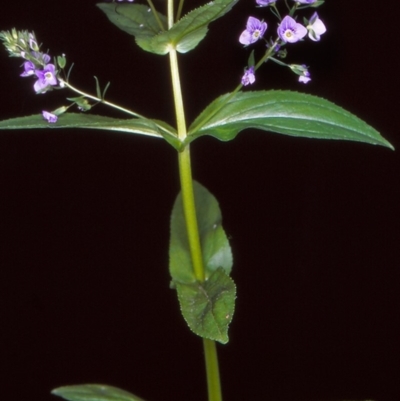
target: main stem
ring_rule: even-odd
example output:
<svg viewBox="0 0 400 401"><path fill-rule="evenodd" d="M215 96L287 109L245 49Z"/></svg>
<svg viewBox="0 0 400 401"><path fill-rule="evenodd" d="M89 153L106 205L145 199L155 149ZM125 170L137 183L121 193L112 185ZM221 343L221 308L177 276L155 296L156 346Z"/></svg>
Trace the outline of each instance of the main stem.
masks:
<svg viewBox="0 0 400 401"><path fill-rule="evenodd" d="M205 274L197 219L192 177L190 155L190 146L186 145L184 150L178 153L179 169L183 207L190 250L192 263L196 279L201 282L205 280ZM209 401L222 401L222 396L219 372L217 351L215 342L208 339L203 339L203 346L204 350ZM187 135L186 125L179 73L177 54L176 49L171 49L169 53L173 91L176 115L178 136L181 141L185 139ZM170 10L172 16L172 6Z"/></svg>

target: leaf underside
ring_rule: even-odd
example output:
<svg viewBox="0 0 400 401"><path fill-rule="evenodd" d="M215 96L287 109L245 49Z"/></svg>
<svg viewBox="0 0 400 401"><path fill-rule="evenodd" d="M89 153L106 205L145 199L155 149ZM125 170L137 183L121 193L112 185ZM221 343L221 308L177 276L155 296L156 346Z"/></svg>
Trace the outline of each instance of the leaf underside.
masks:
<svg viewBox="0 0 400 401"><path fill-rule="evenodd" d="M65 386L54 389L51 393L61 397L69 401L144 401L143 399L121 389L111 386L99 384L85 384L81 385L75 385Z"/></svg>
<svg viewBox="0 0 400 401"><path fill-rule="evenodd" d="M92 114L78 113L65 113L58 117L57 123L49 123L43 119L41 114L36 115L21 117L0 121L0 130L31 129L42 129L46 128L55 129L63 129L78 128L104 130L132 134L138 134L150 136L158 138L164 138L173 146L177 149L182 145L177 137L176 130L163 121L147 119L140 119L136 118L130 119L119 119Z"/></svg>

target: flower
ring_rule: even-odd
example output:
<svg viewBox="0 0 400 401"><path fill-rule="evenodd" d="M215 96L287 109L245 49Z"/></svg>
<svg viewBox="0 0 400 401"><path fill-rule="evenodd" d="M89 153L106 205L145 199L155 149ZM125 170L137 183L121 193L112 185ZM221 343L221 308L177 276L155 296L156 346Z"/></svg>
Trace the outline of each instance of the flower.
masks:
<svg viewBox="0 0 400 401"><path fill-rule="evenodd" d="M307 66L303 64L303 65L292 64L288 66L295 74L299 75L298 81L302 83L308 83L310 80L311 82L311 75L308 70L308 68Z"/></svg>
<svg viewBox="0 0 400 401"><path fill-rule="evenodd" d="M307 26L308 34L309 38L314 41L318 41L320 40L320 36L326 32L326 28L324 24L319 18L319 17L316 11L312 16Z"/></svg>
<svg viewBox="0 0 400 401"><path fill-rule="evenodd" d="M246 86L255 82L254 66L252 66L246 69L244 74L242 77L241 82L243 86Z"/></svg>
<svg viewBox="0 0 400 401"><path fill-rule="evenodd" d="M267 6L271 4L276 2L278 0L256 0L256 3L260 6Z"/></svg>
<svg viewBox="0 0 400 401"><path fill-rule="evenodd" d="M23 77L34 75L35 73L35 68L36 70L34 63L30 61L26 61L23 65L24 65L24 72L19 75Z"/></svg>
<svg viewBox="0 0 400 401"><path fill-rule="evenodd" d="M42 111L42 115L45 120L49 123L56 123L58 119L57 115L54 114L46 111Z"/></svg>
<svg viewBox="0 0 400 401"><path fill-rule="evenodd" d="M311 4L316 2L318 0L294 0L298 3L305 4Z"/></svg>
<svg viewBox="0 0 400 401"><path fill-rule="evenodd" d="M307 29L301 24L296 22L293 18L289 16L285 16L285 17L281 22L278 28L278 34L281 40L285 42L294 43L298 41L304 37L307 33Z"/></svg>
<svg viewBox="0 0 400 401"><path fill-rule="evenodd" d="M246 30L243 31L239 38L239 42L245 45L251 44L255 42L263 36L267 28L267 23L261 21L253 17L249 17L246 26Z"/></svg>
<svg viewBox="0 0 400 401"><path fill-rule="evenodd" d="M55 66L52 64L47 64L44 68L43 70L36 70L35 73L38 78L34 85L34 90L38 93L42 93L46 92L49 88L47 88L51 85L52 86L57 85L57 79L55 75Z"/></svg>
<svg viewBox="0 0 400 401"><path fill-rule="evenodd" d="M298 81L302 83L309 83L307 82L311 81L310 73L307 71L305 71L304 74L299 76Z"/></svg>

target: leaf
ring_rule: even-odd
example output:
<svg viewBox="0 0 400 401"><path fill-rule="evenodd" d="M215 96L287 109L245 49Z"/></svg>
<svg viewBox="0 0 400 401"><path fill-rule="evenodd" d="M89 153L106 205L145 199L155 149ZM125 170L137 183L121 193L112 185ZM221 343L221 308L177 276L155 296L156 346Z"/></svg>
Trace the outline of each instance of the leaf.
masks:
<svg viewBox="0 0 400 401"><path fill-rule="evenodd" d="M86 384L82 385L73 385L60 387L52 390L52 394L59 396L69 401L144 401L144 400L128 392L118 388L100 384Z"/></svg>
<svg viewBox="0 0 400 401"><path fill-rule="evenodd" d="M185 53L195 48L198 44L206 35L208 31L208 24L226 14L239 0L214 0L190 12L173 25L173 27L167 31L163 31L152 38L136 38L138 45L148 51L159 54L167 54L171 48L175 48L179 53Z"/></svg>
<svg viewBox="0 0 400 401"><path fill-rule="evenodd" d="M222 221L221 213L217 199L204 187L194 180L194 191L198 224L205 268L205 273L206 279L218 268L222 267L228 275L230 274L233 262L232 254L229 242L221 225ZM174 204L171 219L171 236L169 252L170 260L170 273L174 281L185 283L193 283L196 279L194 274L187 234L181 194L179 194Z"/></svg>
<svg viewBox="0 0 400 401"><path fill-rule="evenodd" d="M232 140L241 131L247 128L256 128L266 131L288 135L301 137L357 141L385 146L394 149L392 145L379 134L376 130L354 115L340 107L322 98L306 94L288 91L259 91L255 92L249 92L229 93L221 96L215 100L198 116L189 129L189 133L185 143L189 143L199 136L210 135L224 141Z"/></svg>
<svg viewBox="0 0 400 401"><path fill-rule="evenodd" d="M181 142L177 137L176 131L166 123L161 121L148 119L140 119L136 118L130 119L119 119L91 114L75 113L63 113L58 119L56 123L48 123L43 119L42 115L35 115L23 117L19 117L6 120L0 121L0 130L19 129L41 129L48 128L52 129L63 128L76 128L95 129L122 132L130 134L138 134L161 138L165 139L174 147L179 150L181 146Z"/></svg>
<svg viewBox="0 0 400 401"><path fill-rule="evenodd" d="M150 11L148 6L140 4L126 4L104 3L98 3L97 5L106 15L112 23L122 30L135 37L136 39L153 37L159 33L161 29L152 11ZM160 13L157 13L159 18L164 27L167 27L167 20L165 16Z"/></svg>
<svg viewBox="0 0 400 401"><path fill-rule="evenodd" d="M197 282L190 284L176 283L177 291L182 313L189 327L193 332L201 337L206 338L226 344L229 341L227 333L234 311L234 304L236 296L236 288L234 282L225 272L221 267L211 274L208 280L203 283Z"/></svg>
<svg viewBox="0 0 400 401"><path fill-rule="evenodd" d="M178 195L173 208L171 219L170 264L170 273L177 291L183 317L192 331L200 336L225 343L228 341L227 330L233 316L236 291L234 283L228 276L232 267L232 254L228 239L221 225L222 219L221 212L216 199L205 187L194 181L194 191L198 224L206 276L205 282L197 282L194 274L187 234L181 194Z"/></svg>
<svg viewBox="0 0 400 401"><path fill-rule="evenodd" d="M101 3L97 6L106 14L110 21L121 29L135 37L136 42L143 50L160 55L165 55L173 48L181 53L185 53L195 48L202 39L206 36L208 29L208 24L226 14L239 0L214 0L192 11L175 23L171 29L167 30L162 30L158 24L152 12L148 12L148 7L143 5L135 4L122 4L117 6L111 3L106 4ZM166 17L159 13L158 14L165 28L167 25Z"/></svg>

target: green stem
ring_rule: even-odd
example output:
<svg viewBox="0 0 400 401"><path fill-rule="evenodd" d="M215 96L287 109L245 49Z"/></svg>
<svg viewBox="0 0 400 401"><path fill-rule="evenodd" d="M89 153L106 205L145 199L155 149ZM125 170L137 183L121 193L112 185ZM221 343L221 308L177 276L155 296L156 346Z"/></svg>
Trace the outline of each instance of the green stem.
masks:
<svg viewBox="0 0 400 401"><path fill-rule="evenodd" d="M178 153L179 169L183 207L190 250L192 263L196 279L202 283L205 279L205 272L198 226L192 176L190 156L190 146L186 145L182 151ZM219 374L218 359L215 342L208 339L203 339L208 392L208 401L222 401L221 387ZM186 124L180 79L178 62L176 49L170 49L169 54L173 94L177 125L178 137L183 142L187 136ZM171 28L173 21L173 0L168 0L168 14L169 28Z"/></svg>
<svg viewBox="0 0 400 401"><path fill-rule="evenodd" d="M219 373L218 358L216 348L216 342L208 339L203 339L203 345L205 357L206 370L207 374L208 392L208 397L209 401L222 401L222 396L220 378Z"/></svg>
<svg viewBox="0 0 400 401"><path fill-rule="evenodd" d="M189 245L191 254L191 257L194 273L197 280L203 282L205 279L205 275L198 226L195 201L193 189L193 182L191 170L190 153L190 146L186 146L183 151L178 154L180 179L183 205L184 212Z"/></svg>
<svg viewBox="0 0 400 401"><path fill-rule="evenodd" d="M168 0L167 11L168 25L168 29L171 29L174 23L174 15L173 17L174 11L173 13L174 8L174 4L172 0Z"/></svg>

